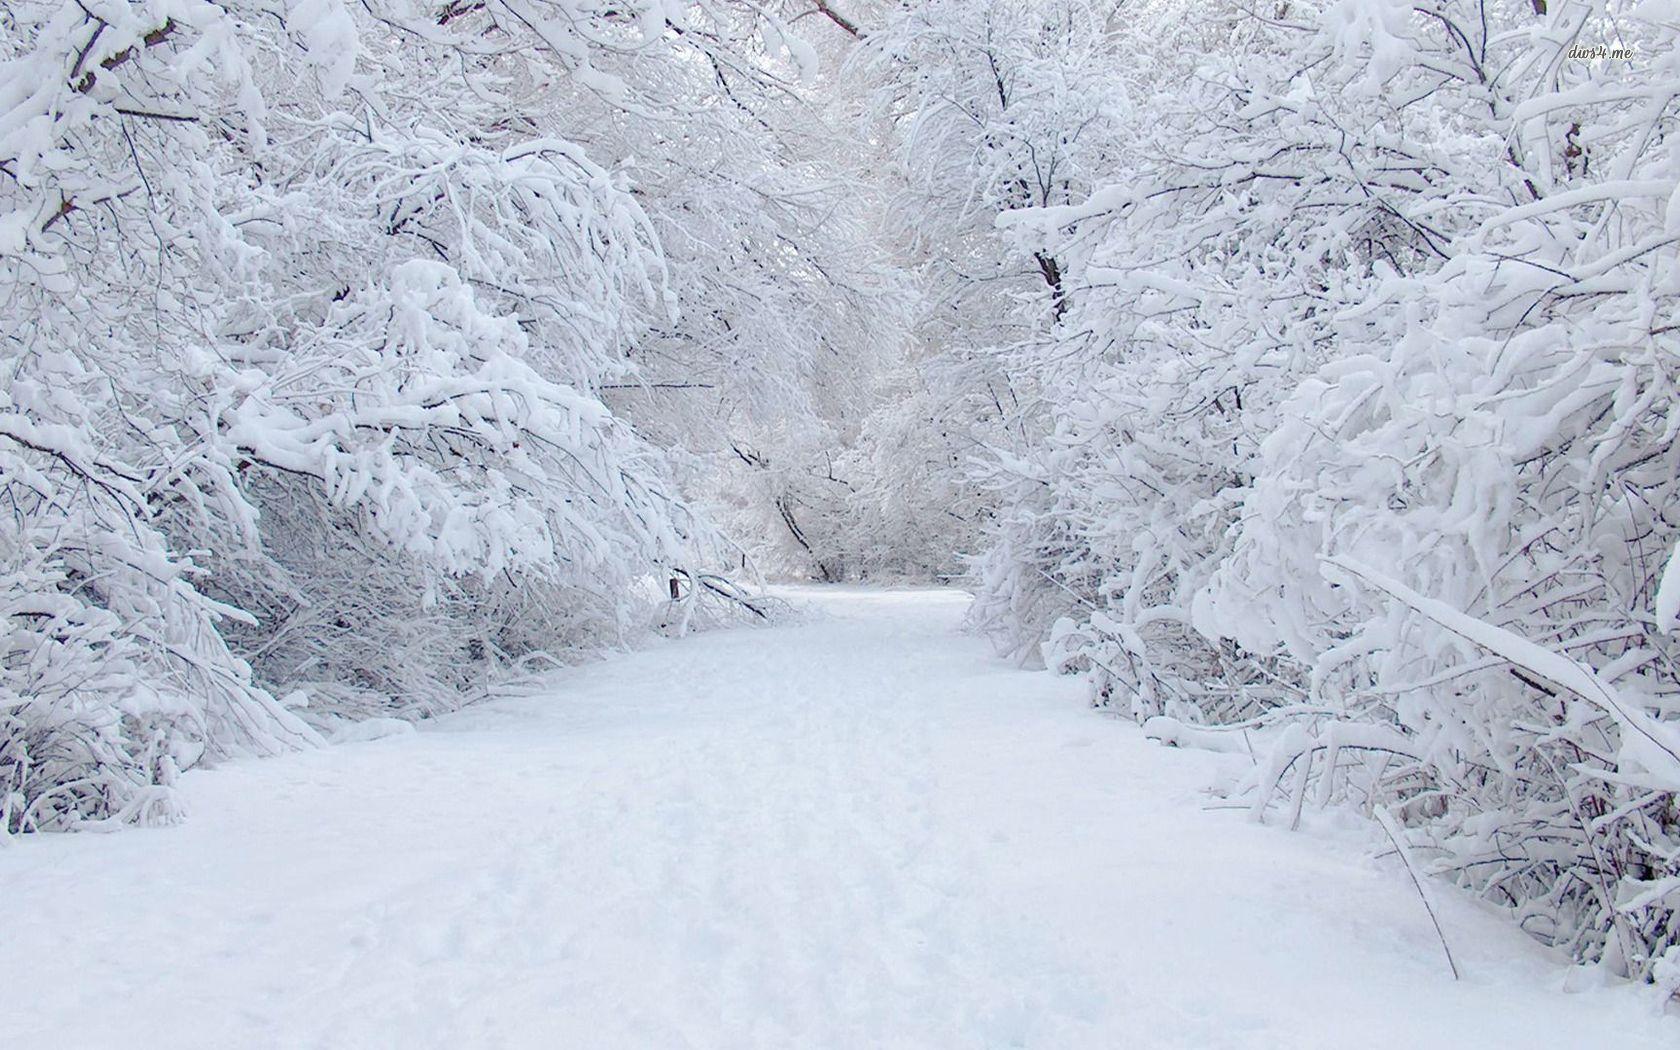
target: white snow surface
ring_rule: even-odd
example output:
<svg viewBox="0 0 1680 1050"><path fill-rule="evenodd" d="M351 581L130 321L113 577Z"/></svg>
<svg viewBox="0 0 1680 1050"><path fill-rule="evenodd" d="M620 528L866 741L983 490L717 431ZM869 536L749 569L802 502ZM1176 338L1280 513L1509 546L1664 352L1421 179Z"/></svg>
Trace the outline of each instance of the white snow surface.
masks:
<svg viewBox="0 0 1680 1050"><path fill-rule="evenodd" d="M1327 819L1294 834L1212 806L1206 787L1224 756L1167 748L1085 705L1077 681L1014 668L958 629L967 596L955 591L812 588L786 592L818 610L799 625L693 636L561 674L536 693L493 701L402 735L227 765L184 777L189 822L168 829L21 838L0 849L0 987L7 990L0 1046L66 1048L885 1047L1210 1048L1680 1046L1680 1021L1662 1015L1650 990L1583 981L1501 918L1442 885L1442 918L1466 979L1452 982L1425 912L1397 861L1371 859L1376 833Z"/></svg>

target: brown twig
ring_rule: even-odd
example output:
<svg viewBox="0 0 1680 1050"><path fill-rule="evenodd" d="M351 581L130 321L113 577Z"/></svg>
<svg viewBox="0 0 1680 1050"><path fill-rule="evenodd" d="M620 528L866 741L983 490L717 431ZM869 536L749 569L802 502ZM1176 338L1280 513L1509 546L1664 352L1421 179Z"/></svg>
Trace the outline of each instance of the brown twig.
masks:
<svg viewBox="0 0 1680 1050"><path fill-rule="evenodd" d="M814 0L816 10L840 28L855 38L861 38L861 32L857 23L838 12L825 0Z"/></svg>
<svg viewBox="0 0 1680 1050"><path fill-rule="evenodd" d="M131 46L104 59L99 64L103 70L113 70L134 58L140 53L142 46L146 48L157 46L171 37L178 27L173 19L166 19L163 25L145 34L142 38L141 45ZM85 94L91 91L97 80L97 72L88 69L74 85L76 91ZM83 57L78 59L71 76L80 68L85 57L85 51ZM95 30L94 41L103 29L103 25ZM94 40L90 40L88 47L92 46Z"/></svg>

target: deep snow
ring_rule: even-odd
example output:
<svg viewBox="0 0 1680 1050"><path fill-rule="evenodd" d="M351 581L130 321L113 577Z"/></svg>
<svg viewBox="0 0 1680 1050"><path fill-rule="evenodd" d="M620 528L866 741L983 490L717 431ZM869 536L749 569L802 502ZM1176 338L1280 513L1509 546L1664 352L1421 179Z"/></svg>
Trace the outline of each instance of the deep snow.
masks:
<svg viewBox="0 0 1680 1050"><path fill-rule="evenodd" d="M188 824L115 835L37 836L0 848L0 1046L65 1048L888 1047L1198 1048L1559 1047L1680 1045L1680 1020L1661 1016L1649 991L1624 986L1563 993L1579 980L1503 920L1441 886L1437 892L1465 981L1452 983L1419 899L1396 862L1369 860L1368 841L1346 828L1288 833L1209 806L1212 755L1164 748L1082 704L1077 683L1004 665L956 628L967 597L952 591L792 591L821 612L803 625L702 635L571 671L537 694L484 704L413 732L187 775Z"/></svg>

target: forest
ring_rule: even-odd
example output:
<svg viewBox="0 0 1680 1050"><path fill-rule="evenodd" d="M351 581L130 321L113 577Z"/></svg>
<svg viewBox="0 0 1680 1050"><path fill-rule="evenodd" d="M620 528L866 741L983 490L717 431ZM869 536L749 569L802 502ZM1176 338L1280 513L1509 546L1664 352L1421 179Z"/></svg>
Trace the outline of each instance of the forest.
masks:
<svg viewBox="0 0 1680 1050"><path fill-rule="evenodd" d="M1242 760L1219 796L1281 834L1322 812L1369 817L1424 896L1470 897L1565 960L1680 997L1680 104L1680 1L1652 0L13 0L0 7L0 852L58 833L192 825L183 777L357 741L395 720L425 725L527 685L661 640L794 620L775 582L965 588L961 626L1014 666L1068 675L1087 702L1163 745Z"/></svg>

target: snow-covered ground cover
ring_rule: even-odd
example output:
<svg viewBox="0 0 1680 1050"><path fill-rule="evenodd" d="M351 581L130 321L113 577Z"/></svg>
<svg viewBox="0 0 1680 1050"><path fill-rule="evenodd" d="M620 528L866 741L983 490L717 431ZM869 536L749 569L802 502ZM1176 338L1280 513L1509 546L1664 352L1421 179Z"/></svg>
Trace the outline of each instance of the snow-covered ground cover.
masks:
<svg viewBox="0 0 1680 1050"><path fill-rule="evenodd" d="M787 593L817 610L789 627L707 633L564 673L535 694L500 699L392 734L184 775L185 824L116 834L18 837L1 849L0 1046L68 1048L867 1047L1525 1047L1674 1047L1680 1032L1649 989L1584 980L1502 918L1441 886L1435 896L1464 979L1454 983L1419 898L1397 862L1370 859L1379 834L1361 825L1312 824L1294 835L1216 808L1204 789L1225 756L1159 747L1134 727L1087 708L1078 682L1001 663L958 627L967 599L961 592L809 589Z"/></svg>

